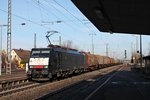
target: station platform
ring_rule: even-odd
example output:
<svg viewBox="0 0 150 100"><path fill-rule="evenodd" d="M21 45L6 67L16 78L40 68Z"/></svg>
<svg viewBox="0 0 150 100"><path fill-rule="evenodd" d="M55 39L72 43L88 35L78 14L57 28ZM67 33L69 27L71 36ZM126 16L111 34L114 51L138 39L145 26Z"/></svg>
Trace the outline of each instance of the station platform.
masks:
<svg viewBox="0 0 150 100"><path fill-rule="evenodd" d="M113 77L113 78L109 80L107 84L106 84L101 88L96 91L88 100L120 100L150 100L150 78L147 78L147 74L146 76L141 70L141 68L135 68L131 66L126 66L128 67L123 68L123 70L116 72L116 73Z"/></svg>

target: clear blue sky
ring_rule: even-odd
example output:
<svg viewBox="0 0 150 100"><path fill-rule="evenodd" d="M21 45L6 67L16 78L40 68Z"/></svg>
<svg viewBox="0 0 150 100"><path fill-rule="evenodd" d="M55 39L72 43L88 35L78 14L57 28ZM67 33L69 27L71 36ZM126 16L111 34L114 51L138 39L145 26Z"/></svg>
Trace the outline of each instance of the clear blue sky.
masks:
<svg viewBox="0 0 150 100"><path fill-rule="evenodd" d="M12 0L12 48L20 49L19 48L30 50L34 45L34 33L38 34L37 35L37 47L45 47L47 46L47 42L45 36L47 31L57 31L61 34L55 34L51 36L51 40L53 44L58 44L58 40L60 35L62 38L62 42L69 40L73 41L73 46L78 47L80 51L81 50L87 51L91 51L91 36L88 34L94 33L94 43L95 53L99 54L106 55L106 43L108 43L109 56L113 56L119 58L123 58L124 56L124 50L127 50L127 54L128 58L130 58L132 49L133 50L135 50L136 46L135 45L136 40L136 36L125 34L115 34L104 33L97 30L84 16L73 4L70 0ZM0 0L0 25L5 24L7 24L7 0ZM146 56L147 55L150 48L150 41L149 36L143 36L143 52ZM7 28L3 26L3 48L6 48L7 42L6 44L7 38ZM41 26L42 22L43 21L49 22L58 21L64 21L61 23L53 23L55 24L50 23L47 25ZM26 23L26 25L21 27L20 23Z"/></svg>

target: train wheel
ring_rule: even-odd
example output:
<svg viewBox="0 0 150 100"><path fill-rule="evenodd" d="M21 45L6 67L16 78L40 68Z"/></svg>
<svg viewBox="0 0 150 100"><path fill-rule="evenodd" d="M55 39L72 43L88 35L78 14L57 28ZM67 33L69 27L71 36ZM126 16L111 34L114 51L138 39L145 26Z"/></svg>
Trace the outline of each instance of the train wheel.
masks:
<svg viewBox="0 0 150 100"><path fill-rule="evenodd" d="M49 81L52 82L53 80L53 78L49 78Z"/></svg>
<svg viewBox="0 0 150 100"><path fill-rule="evenodd" d="M32 80L31 76L30 78L28 78L29 81L33 81Z"/></svg>

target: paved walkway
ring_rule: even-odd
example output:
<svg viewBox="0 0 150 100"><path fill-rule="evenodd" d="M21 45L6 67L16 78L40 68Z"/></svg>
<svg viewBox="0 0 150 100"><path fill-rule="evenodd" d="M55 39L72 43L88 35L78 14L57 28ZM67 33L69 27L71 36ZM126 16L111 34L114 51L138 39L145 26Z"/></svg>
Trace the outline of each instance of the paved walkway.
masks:
<svg viewBox="0 0 150 100"><path fill-rule="evenodd" d="M131 68L132 67L126 66L122 71L118 71L110 81L103 87L98 90L89 100L150 100L150 80L149 78L145 78L145 76L138 71L138 72Z"/></svg>

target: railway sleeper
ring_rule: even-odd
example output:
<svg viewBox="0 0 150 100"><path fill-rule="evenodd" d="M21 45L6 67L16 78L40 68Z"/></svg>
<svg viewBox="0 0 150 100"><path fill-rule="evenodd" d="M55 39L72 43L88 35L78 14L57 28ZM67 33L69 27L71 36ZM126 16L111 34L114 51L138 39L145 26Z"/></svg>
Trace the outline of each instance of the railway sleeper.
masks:
<svg viewBox="0 0 150 100"><path fill-rule="evenodd" d="M29 82L28 81L27 79L22 79L24 80L19 80L9 81L5 81L1 83L0 84L0 89L4 89L11 88L13 86L14 86L25 83L25 82Z"/></svg>

